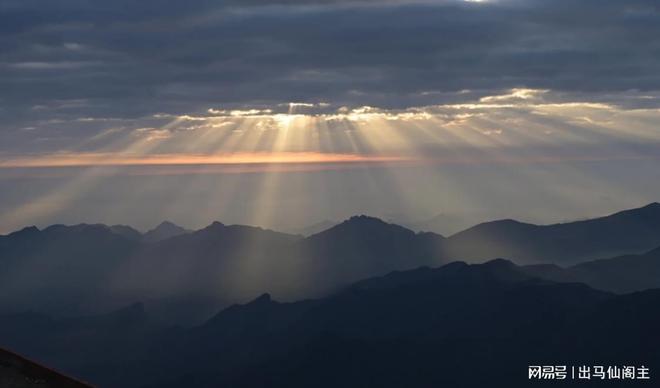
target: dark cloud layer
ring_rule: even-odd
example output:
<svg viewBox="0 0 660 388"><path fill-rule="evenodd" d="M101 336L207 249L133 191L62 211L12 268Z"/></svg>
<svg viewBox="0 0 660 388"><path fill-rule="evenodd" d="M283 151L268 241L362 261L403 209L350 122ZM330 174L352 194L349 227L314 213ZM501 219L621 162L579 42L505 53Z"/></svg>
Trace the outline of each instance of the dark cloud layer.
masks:
<svg viewBox="0 0 660 388"><path fill-rule="evenodd" d="M449 1L328 1L214 1L208 0L172 1L4 0L0 5L0 108L3 132L16 131L49 120L68 120L87 117L127 118L149 115L159 112L178 113L197 112L219 106L229 107L274 105L291 101L328 102L337 106L371 105L396 108L461 100L460 91L468 89L485 95L516 87L526 87L592 95L633 90L660 91L660 4L650 0L507 0L479 2Z"/></svg>

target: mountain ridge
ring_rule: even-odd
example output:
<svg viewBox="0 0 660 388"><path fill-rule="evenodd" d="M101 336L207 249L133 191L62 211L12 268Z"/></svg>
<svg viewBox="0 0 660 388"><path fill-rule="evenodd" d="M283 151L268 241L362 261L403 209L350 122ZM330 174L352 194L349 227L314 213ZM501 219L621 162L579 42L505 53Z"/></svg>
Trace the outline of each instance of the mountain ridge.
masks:
<svg viewBox="0 0 660 388"><path fill-rule="evenodd" d="M580 365L598 355L597 362L617 365L621 357L646 355L642 361L653 370L660 365L657 336L650 336L660 319L656 306L660 301L660 289L619 296L574 283L557 283L537 278L509 260L496 259L482 264L452 263L439 267L393 272L381 277L365 279L322 299L280 302L265 293L246 303L226 307L202 324L188 329L151 326L141 320L132 324L112 323L124 311L140 311L141 307L135 306L95 319L56 321L44 320L36 344L22 325L0 318L0 333L0 341L12 343L15 348L29 348L31 357L55 365L68 373L105 386L142 387L210 386L281 387L335 386L340 381L347 387L380 386L390 388L403 386L421 387L443 382L446 386L483 387L485 381L507 382L508 387L528 386L527 365L538 360L553 360L571 365ZM466 359L481 366L479 374L470 374ZM71 347L85 350L84 358L68 352ZM328 380L340 370L343 378ZM26 340L36 346L26 347ZM345 372L352 376L343 380Z"/></svg>
<svg viewBox="0 0 660 388"><path fill-rule="evenodd" d="M325 231L306 237L251 226L227 225L216 221L201 229L148 243L134 238L102 224L53 225L43 229L28 227L0 238L0 311L18 312L31 309L61 315L92 314L122 306L136 300L144 300L149 309L162 311L162 319L189 324L199 323L224 306L245 302L254 295L269 291L275 298L287 301L328 295L363 279L421 267L434 267L455 261L480 262L501 256L518 264L542 263L547 266L526 268L541 277L557 281L580 281L604 290L620 292L640 290L660 284L653 274L658 273L653 258L635 254L643 246L643 253L660 247L660 204L654 203L641 208L619 212L604 218L609 226L602 227L603 218L548 227L503 220L506 228L498 229L502 221L483 224L500 231L504 236L490 244L471 237L457 245L456 237L419 232L369 216L354 216ZM605 258L620 258L619 250L631 249L617 261L628 262L613 272L615 261L604 262L599 269L569 268L575 264L600 258L603 246L616 253ZM623 228L629 236L619 245L619 232ZM572 246L570 242L585 235L585 243ZM617 272L627 274L629 280L615 277Z"/></svg>
<svg viewBox="0 0 660 388"><path fill-rule="evenodd" d="M508 257L521 264L549 263L570 264L629 253L642 253L660 245L660 203L654 202L643 207L624 210L602 217L572 222L544 225L529 224L513 220L500 220L480 224L448 237L448 250L451 257L464 260L478 260L490 256Z"/></svg>

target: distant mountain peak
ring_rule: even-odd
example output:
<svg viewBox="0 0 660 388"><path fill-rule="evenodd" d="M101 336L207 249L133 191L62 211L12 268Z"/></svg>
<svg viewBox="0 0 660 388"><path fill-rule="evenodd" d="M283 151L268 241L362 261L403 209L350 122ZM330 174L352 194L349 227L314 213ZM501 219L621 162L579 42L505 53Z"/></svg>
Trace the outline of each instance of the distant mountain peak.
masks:
<svg viewBox="0 0 660 388"><path fill-rule="evenodd" d="M341 235L345 234L357 236L360 235L378 233L405 233L413 235L416 233L404 227L394 224L388 223L378 218L365 215L355 215L331 228L312 236L312 238L317 238L321 236L336 235Z"/></svg>
<svg viewBox="0 0 660 388"><path fill-rule="evenodd" d="M272 299L270 294L268 293L264 293L251 302L249 303L252 304L257 304L268 303L272 302Z"/></svg>
<svg viewBox="0 0 660 388"><path fill-rule="evenodd" d="M163 221L154 228L153 230L164 229L173 229L171 228L180 229L185 229L180 226L170 221L166 220L164 221Z"/></svg>
<svg viewBox="0 0 660 388"><path fill-rule="evenodd" d="M490 221L479 224L453 235L451 238L455 240L458 239L469 238L473 238L474 235L479 235L483 233L498 233L498 234L511 232L516 233L520 231L532 230L539 227L536 225L522 222L512 219L503 219L499 220Z"/></svg>
<svg viewBox="0 0 660 388"><path fill-rule="evenodd" d="M660 211L660 203L656 202L653 202L649 204L638 209L632 209L635 210L639 210L650 211L657 212L655 211Z"/></svg>
<svg viewBox="0 0 660 388"><path fill-rule="evenodd" d="M167 227L168 228L175 227L179 227L179 226L172 222L167 220L163 220L155 229Z"/></svg>
<svg viewBox="0 0 660 388"><path fill-rule="evenodd" d="M512 268L517 267L516 264L511 261L507 259L501 258L497 258L492 260L491 260L484 263L481 265L488 267Z"/></svg>
<svg viewBox="0 0 660 388"><path fill-rule="evenodd" d="M144 234L143 239L148 242L154 242L161 241L166 239L184 234L190 233L190 231L167 220L162 222L157 226L153 229L149 231Z"/></svg>
<svg viewBox="0 0 660 388"><path fill-rule="evenodd" d="M507 224L526 224L522 222L514 219L508 218L505 219L502 219L498 221L494 221L497 222Z"/></svg>
<svg viewBox="0 0 660 388"><path fill-rule="evenodd" d="M210 224L200 229L195 231L194 234L206 233L215 231L222 230L228 227L228 226L221 222L217 221L214 221Z"/></svg>
<svg viewBox="0 0 660 388"><path fill-rule="evenodd" d="M445 240L446 238L445 236L435 232L418 232L417 235L423 238L431 238Z"/></svg>
<svg viewBox="0 0 660 388"><path fill-rule="evenodd" d="M97 223L93 224L83 223L73 225L57 224L50 225L42 231L45 232L53 232L57 233L62 232L68 233L87 232L101 232L105 233L109 232L114 233L111 227L104 224Z"/></svg>
<svg viewBox="0 0 660 388"><path fill-rule="evenodd" d="M27 235L31 234L38 233L40 232L39 228L35 226L27 226L20 230L8 234L8 236L14 236Z"/></svg>
<svg viewBox="0 0 660 388"><path fill-rule="evenodd" d="M408 230L400 225L389 223L379 218L371 216L365 215L355 215L346 220L330 229L335 229L344 226L374 226L395 227L404 230Z"/></svg>
<svg viewBox="0 0 660 388"><path fill-rule="evenodd" d="M502 227L500 226L515 227L534 227L538 225L528 223L513 219L507 218L508 219L503 219L486 222L480 225L492 225L490 226L496 225Z"/></svg>
<svg viewBox="0 0 660 388"><path fill-rule="evenodd" d="M368 222L366 221L385 223L384 221L376 217L369 216L367 215L362 214L360 215L356 215L351 217L346 221L351 222Z"/></svg>

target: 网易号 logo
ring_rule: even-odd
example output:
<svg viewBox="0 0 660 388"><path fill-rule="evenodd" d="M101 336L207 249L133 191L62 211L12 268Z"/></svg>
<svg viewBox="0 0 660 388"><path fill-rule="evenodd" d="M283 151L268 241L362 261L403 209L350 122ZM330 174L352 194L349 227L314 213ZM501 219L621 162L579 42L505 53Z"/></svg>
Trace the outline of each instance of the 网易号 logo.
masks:
<svg viewBox="0 0 660 388"><path fill-rule="evenodd" d="M600 365L590 366L584 365L578 366L556 365L530 365L528 368L528 379L531 380L630 380L650 380L650 369L645 366L606 366Z"/></svg>

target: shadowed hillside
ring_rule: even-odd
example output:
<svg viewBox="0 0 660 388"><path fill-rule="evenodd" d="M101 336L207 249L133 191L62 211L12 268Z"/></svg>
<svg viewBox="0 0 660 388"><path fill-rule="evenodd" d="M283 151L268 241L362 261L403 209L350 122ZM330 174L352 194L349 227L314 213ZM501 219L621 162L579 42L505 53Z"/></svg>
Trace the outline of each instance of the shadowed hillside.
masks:
<svg viewBox="0 0 660 388"><path fill-rule="evenodd" d="M0 349L0 386L4 388L91 388L91 386L85 383L73 379L4 349Z"/></svg>
<svg viewBox="0 0 660 388"><path fill-rule="evenodd" d="M620 212L605 217L582 221L550 225L534 225L511 220L495 221L478 225L448 238L448 255L454 258L464 260L482 260L493 257L506 257L522 264L542 263L573 264L582 261L611 257L622 254L643 253L660 245L660 203L653 203L644 207Z"/></svg>
<svg viewBox="0 0 660 388"><path fill-rule="evenodd" d="M150 323L138 305L106 316L65 320L5 316L0 319L0 343L10 343L15 350L27 349L30 356L48 362L69 373L109 387L238 387L401 387L451 386L456 387L479 387L496 384L518 387L527 386L527 365L644 365L656 371L660 365L657 336L653 335L660 320L657 305L660 301L658 290L618 296L575 283L557 283L536 278L511 262L499 259L478 266L457 262L436 269L426 268L391 273L385 276L361 281L329 297L292 303L278 303L266 294L246 304L230 306L196 328L187 329L168 328ZM479 365L479 373L469 373L475 366ZM39 333L36 341L29 335Z"/></svg>
<svg viewBox="0 0 660 388"><path fill-rule="evenodd" d="M583 282L595 288L620 293L631 292L660 287L660 247L641 255L626 255L608 259L604 259L581 263L571 267L563 268L552 264L534 265L525 267L526 272L533 275L560 282Z"/></svg>

